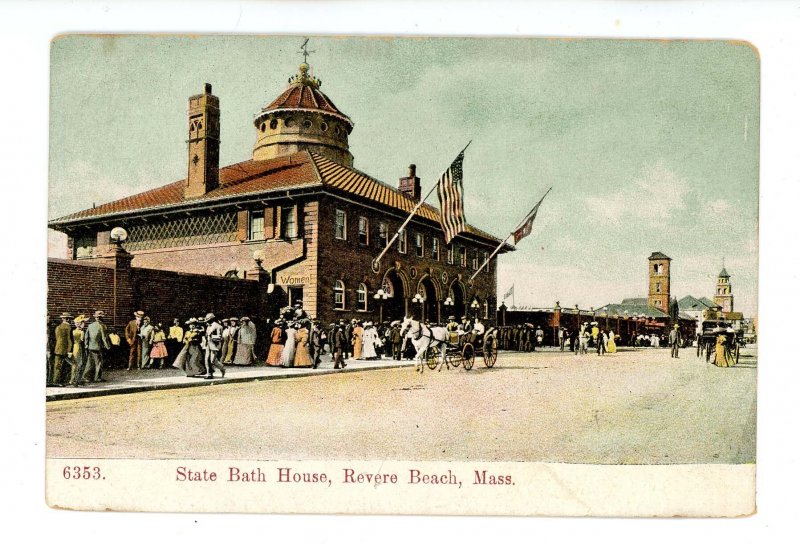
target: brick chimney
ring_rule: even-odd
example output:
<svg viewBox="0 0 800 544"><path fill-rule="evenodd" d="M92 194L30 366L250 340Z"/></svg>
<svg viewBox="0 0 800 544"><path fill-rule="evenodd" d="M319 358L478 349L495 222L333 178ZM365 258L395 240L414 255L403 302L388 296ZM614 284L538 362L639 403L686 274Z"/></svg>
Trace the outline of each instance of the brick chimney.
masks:
<svg viewBox="0 0 800 544"><path fill-rule="evenodd" d="M400 178L399 183L399 189L401 193L415 201L419 201L421 197L421 189L420 178L416 177L416 164L410 164L409 169L408 176Z"/></svg>
<svg viewBox="0 0 800 544"><path fill-rule="evenodd" d="M217 188L219 184L220 113L219 99L212 94L212 84L206 83L202 94L190 96L188 106L188 170L184 194L184 198L195 198L203 195Z"/></svg>

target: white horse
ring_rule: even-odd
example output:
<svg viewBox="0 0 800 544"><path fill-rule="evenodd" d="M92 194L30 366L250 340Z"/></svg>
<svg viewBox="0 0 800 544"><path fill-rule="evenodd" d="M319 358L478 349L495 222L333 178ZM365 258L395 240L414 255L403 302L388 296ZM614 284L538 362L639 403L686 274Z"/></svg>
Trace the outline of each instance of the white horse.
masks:
<svg viewBox="0 0 800 544"><path fill-rule="evenodd" d="M446 359L446 349L449 338L449 333L445 327L430 327L410 317L405 317L401 324L401 336L411 341L416 351L415 359L415 370L422 373L425 365L425 358L429 348L435 348L441 346L440 351L440 370Z"/></svg>

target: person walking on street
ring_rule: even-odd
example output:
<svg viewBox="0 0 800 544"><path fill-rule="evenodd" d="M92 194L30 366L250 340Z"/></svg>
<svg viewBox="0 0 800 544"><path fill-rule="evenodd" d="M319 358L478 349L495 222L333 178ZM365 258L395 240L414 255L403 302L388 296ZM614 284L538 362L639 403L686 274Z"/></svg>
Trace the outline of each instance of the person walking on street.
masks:
<svg viewBox="0 0 800 544"><path fill-rule="evenodd" d="M151 336L152 340L150 354L151 363L152 367L161 369L164 368L164 361L168 355L166 344L166 336L160 323L153 326L153 331Z"/></svg>
<svg viewBox="0 0 800 544"><path fill-rule="evenodd" d="M141 368L143 369L150 368L151 364L151 358L150 354L152 349L154 328L152 324L149 316L145 316L142 320L142 324L140 328L139 335L141 339Z"/></svg>
<svg viewBox="0 0 800 544"><path fill-rule="evenodd" d="M596 348L598 356L603 356L606 352L606 347L608 339L606 333L603 329L599 329L596 341Z"/></svg>
<svg viewBox="0 0 800 544"><path fill-rule="evenodd" d="M106 381L102 378L103 364L103 350L110 350L111 344L107 334L105 326L102 321L105 316L104 311L96 311L94 314L94 321L88 326L84 335L84 344L87 354L87 363L84 373L84 380L88 382L102 382Z"/></svg>
<svg viewBox="0 0 800 544"><path fill-rule="evenodd" d="M55 343L53 353L53 368L51 372L51 381L53 382L46 385L51 386L63 387L64 383L62 379L62 365L65 363L69 364L69 358L72 352L73 344L73 339L72 326L70 325L71 315L65 312L60 315L62 321L55 329L54 335Z"/></svg>
<svg viewBox="0 0 800 544"><path fill-rule="evenodd" d="M127 325L125 329L125 334L126 340L130 348L128 366L127 370L131 370L134 368L139 368L141 364L142 350L140 331L141 321L144 316L144 311L136 311L133 318Z"/></svg>
<svg viewBox="0 0 800 544"><path fill-rule="evenodd" d="M225 368L220 358L222 345L222 327L217 321L214 313L208 313L205 317L204 321L206 325L204 338L206 375L203 378L211 380L214 376L214 368L219 369L223 379L225 376Z"/></svg>
<svg viewBox="0 0 800 544"><path fill-rule="evenodd" d="M679 326L676 324L670 332L668 340L671 350L671 358L679 358L679 348L681 340L681 334L680 336Z"/></svg>
<svg viewBox="0 0 800 544"><path fill-rule="evenodd" d="M393 321L391 325L390 339L392 347L392 355L393 359L400 361L402 357L402 346L403 340L399 321ZM456 326L456 332L457 330L457 324ZM457 331L456 334L456 339L457 337Z"/></svg>
<svg viewBox="0 0 800 544"><path fill-rule="evenodd" d="M82 384L87 355L84 343L84 337L86 326L88 320L83 314L75 317L75 328L73 332L73 344L72 359L73 363L70 384L73 387L77 387Z"/></svg>
<svg viewBox="0 0 800 544"><path fill-rule="evenodd" d="M313 368L318 368L321 361L321 357L323 346L322 331L319 326L319 322L315 318L311 323L310 339L309 339L313 364Z"/></svg>
<svg viewBox="0 0 800 544"><path fill-rule="evenodd" d="M257 333L255 325L247 315L240 318L240 325L237 330L235 339L236 345L235 354L233 364L245 366L255 363L254 348L256 343Z"/></svg>
<svg viewBox="0 0 800 544"><path fill-rule="evenodd" d="M565 336L566 338L565 332L563 327L559 327L558 332L558 340L560 351L564 352L565 344Z"/></svg>
<svg viewBox="0 0 800 544"><path fill-rule="evenodd" d="M174 363L175 359L183 347L184 330L181 326L178 318L173 319L173 325L169 328L169 332L167 338L167 346L168 356L170 360L170 364Z"/></svg>
<svg viewBox="0 0 800 544"><path fill-rule="evenodd" d="M331 342L331 345L333 349L334 369L344 368L347 366L343 357L348 341L345 332L345 328L343 320L333 330Z"/></svg>

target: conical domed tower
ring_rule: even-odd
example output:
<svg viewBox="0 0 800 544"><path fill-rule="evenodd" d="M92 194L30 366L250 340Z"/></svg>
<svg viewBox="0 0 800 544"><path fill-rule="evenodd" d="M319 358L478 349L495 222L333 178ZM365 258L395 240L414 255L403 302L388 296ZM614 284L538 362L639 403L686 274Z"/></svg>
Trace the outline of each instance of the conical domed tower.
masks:
<svg viewBox="0 0 800 544"><path fill-rule="evenodd" d="M348 116L342 113L325 94L319 90L321 83L317 78L309 74L309 65L304 62L300 65L298 74L289 79L289 87L271 103L260 111L256 116L254 122L257 134L257 138L253 151L253 160L265 160L303 150L313 151L327 157L335 162L349 167L353 167L353 157L349 150L348 137L353 128L353 123Z"/></svg>

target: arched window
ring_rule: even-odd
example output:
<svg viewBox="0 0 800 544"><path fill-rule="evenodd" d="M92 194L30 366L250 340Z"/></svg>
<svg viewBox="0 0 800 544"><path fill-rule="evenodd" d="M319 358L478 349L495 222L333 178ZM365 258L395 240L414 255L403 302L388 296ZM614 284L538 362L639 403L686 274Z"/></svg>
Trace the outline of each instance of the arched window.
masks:
<svg viewBox="0 0 800 544"><path fill-rule="evenodd" d="M343 281L337 280L334 286L334 309L343 310L345 309L345 285Z"/></svg>
<svg viewBox="0 0 800 544"><path fill-rule="evenodd" d="M358 287L357 294L357 309L360 311L367 311L368 298L367 296L368 292L367 287L364 283L360 283Z"/></svg>

